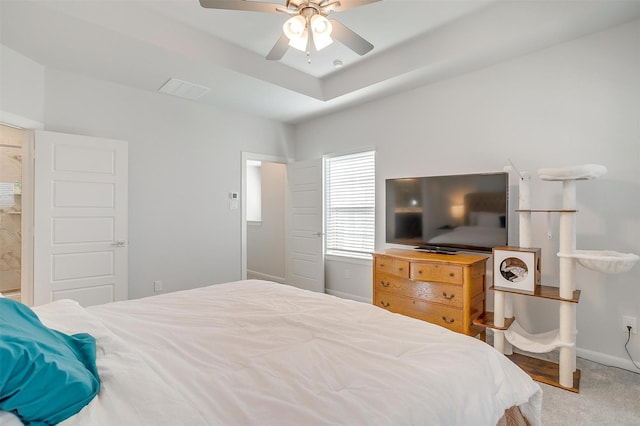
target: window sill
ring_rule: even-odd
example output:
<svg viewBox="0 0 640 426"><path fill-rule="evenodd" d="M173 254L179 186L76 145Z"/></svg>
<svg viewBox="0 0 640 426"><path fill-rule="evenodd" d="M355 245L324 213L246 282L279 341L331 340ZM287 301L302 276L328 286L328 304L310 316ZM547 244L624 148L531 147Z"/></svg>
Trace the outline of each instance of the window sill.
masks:
<svg viewBox="0 0 640 426"><path fill-rule="evenodd" d="M329 254L325 254L325 260L344 263L360 265L371 266L372 256L368 254L364 254L360 256L352 255L351 256L347 255Z"/></svg>

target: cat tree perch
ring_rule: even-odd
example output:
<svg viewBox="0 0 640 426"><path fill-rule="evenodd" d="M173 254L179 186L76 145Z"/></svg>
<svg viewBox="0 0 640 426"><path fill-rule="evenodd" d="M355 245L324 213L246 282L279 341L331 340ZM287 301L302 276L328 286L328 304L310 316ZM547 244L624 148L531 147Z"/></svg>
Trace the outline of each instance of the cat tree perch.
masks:
<svg viewBox="0 0 640 426"><path fill-rule="evenodd" d="M541 286L530 296L543 297L559 301L559 329L539 334L530 334L516 321L513 315L512 293L494 287L494 315L493 319L494 337L494 348L507 355L512 355L512 345L522 350L537 353L545 353L559 348L560 352L557 377L546 377L540 381L578 392L580 373L576 366L576 310L579 299L580 291L576 289L576 263L593 270L606 273L620 273L629 271L640 258L634 254L611 251L576 250L576 181L594 179L604 176L607 170L603 165L587 164L573 167L540 169L537 174L542 181L562 181L563 191L562 209L546 210L532 210L530 206L530 176L526 173L519 173L519 227L521 248L532 248L531 213L559 213L559 288Z"/></svg>
<svg viewBox="0 0 640 426"><path fill-rule="evenodd" d="M628 271L640 259L637 255L629 253L623 253L607 250L602 251L590 250L575 250L575 222L574 215L565 218L564 226L561 213L560 232L560 251L558 255L561 260L565 259L565 265L573 259L577 260L583 267L605 273L620 273ZM575 209L575 181L580 180L596 179L606 174L607 170L605 166L593 164L561 168L554 168L540 169L538 173L541 180L554 181L563 181L563 209Z"/></svg>
<svg viewBox="0 0 640 426"><path fill-rule="evenodd" d="M639 256L631 253L623 253L607 250L600 251L590 250L576 250L572 253L565 254L563 253L558 253L559 257L576 259L579 264L588 269L604 273L612 274L617 273L623 273L630 270L640 258Z"/></svg>

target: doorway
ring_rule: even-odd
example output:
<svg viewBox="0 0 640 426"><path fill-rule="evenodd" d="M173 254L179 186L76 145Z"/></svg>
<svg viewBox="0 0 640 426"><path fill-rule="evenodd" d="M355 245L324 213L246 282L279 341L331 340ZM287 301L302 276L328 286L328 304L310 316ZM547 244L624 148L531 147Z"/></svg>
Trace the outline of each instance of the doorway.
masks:
<svg viewBox="0 0 640 426"><path fill-rule="evenodd" d="M31 181L30 177L31 169L31 131L0 124L0 292L5 296L26 303L30 303L31 251Z"/></svg>
<svg viewBox="0 0 640 426"><path fill-rule="evenodd" d="M242 261L242 279L262 279L285 283L286 276L286 166L288 159L281 157L242 152L242 191L241 195L242 227Z"/></svg>

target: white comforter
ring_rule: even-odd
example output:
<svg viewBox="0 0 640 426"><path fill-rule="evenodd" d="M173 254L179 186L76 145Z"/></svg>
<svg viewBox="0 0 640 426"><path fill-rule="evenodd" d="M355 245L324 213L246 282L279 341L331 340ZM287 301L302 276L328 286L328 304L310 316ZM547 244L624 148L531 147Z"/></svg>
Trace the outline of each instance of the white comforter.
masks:
<svg viewBox="0 0 640 426"><path fill-rule="evenodd" d="M264 281L249 280L83 309L73 301L59 301L34 309L45 324L68 333L89 332L97 338L98 352L97 363L102 382L101 393L77 415L65 421L64 425L389 425L495 425L507 408L517 404L533 425L540 424L541 391L538 385L507 359L482 341L451 332L441 327L392 313L374 306Z"/></svg>

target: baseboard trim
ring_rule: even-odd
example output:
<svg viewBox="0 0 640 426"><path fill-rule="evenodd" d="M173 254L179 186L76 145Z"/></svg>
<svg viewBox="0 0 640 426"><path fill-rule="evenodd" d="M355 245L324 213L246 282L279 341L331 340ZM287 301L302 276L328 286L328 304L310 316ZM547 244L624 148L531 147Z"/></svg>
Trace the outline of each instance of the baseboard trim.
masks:
<svg viewBox="0 0 640 426"><path fill-rule="evenodd" d="M345 299L348 299L356 301L365 303L370 304L372 303L372 300L365 297L360 296L348 293L346 293L329 289L325 289L325 293Z"/></svg>
<svg viewBox="0 0 640 426"><path fill-rule="evenodd" d="M247 279L256 279L261 280L272 281L283 284L286 284L286 279L282 277L273 276L273 275L266 274L251 270L247 270Z"/></svg>
<svg viewBox="0 0 640 426"><path fill-rule="evenodd" d="M638 372L638 370L634 365L631 360L624 358L615 357L610 355L598 352L592 351L586 349L576 348L576 353L578 357L582 358L605 365L619 368L627 370L634 372Z"/></svg>
<svg viewBox="0 0 640 426"><path fill-rule="evenodd" d="M638 370L629 359L617 357L602 353L577 347L576 350L576 356L602 365L624 369L633 372L637 374ZM559 355L559 349L556 349L550 352L544 353L532 353L523 351L516 347L513 347L513 352L515 352L532 357L558 363Z"/></svg>

